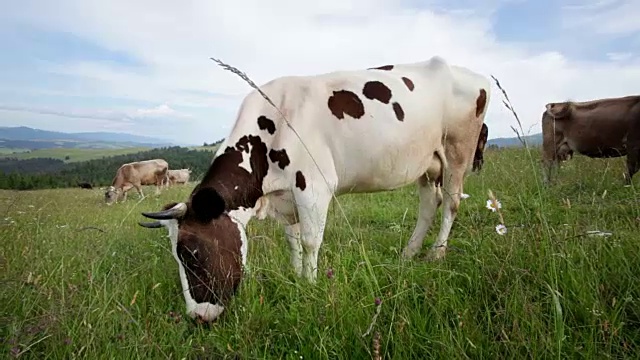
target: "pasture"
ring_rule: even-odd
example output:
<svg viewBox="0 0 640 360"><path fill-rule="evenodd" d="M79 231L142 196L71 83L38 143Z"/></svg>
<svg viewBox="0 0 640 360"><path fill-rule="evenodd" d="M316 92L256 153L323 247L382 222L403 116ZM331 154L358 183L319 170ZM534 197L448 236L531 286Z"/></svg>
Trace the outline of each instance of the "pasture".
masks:
<svg viewBox="0 0 640 360"><path fill-rule="evenodd" d="M390 192L342 196L331 206L325 240L320 252L318 284L312 286L294 275L282 227L269 220L250 222L249 266L251 271L220 320L210 325L200 325L185 317L177 266L170 250L166 231L139 228L140 212L158 210L165 202L185 200L194 185L176 186L155 197L150 187L141 202L133 190L127 202L105 207L101 190L1 191L0 249L3 356L38 359L61 358L284 359L445 358L640 358L640 194L637 176L632 187L622 187L623 159L597 160L579 156L564 164L556 182L548 191L540 185L539 149L486 150L483 172L467 176L461 208L451 233L449 255L442 261L402 261L398 255L414 229L418 198L413 186ZM488 189L497 196L508 232L502 236L495 231L500 216L486 208ZM420 253L430 246L440 227L440 211Z"/></svg>
<svg viewBox="0 0 640 360"><path fill-rule="evenodd" d="M62 160L66 162L79 162L97 159L104 157L131 154L146 150L150 150L150 148L140 147L129 147L131 148L111 149L92 149L70 148L53 148L32 150L27 152L23 152L16 154L7 154L4 156L23 160L37 158L50 158Z"/></svg>

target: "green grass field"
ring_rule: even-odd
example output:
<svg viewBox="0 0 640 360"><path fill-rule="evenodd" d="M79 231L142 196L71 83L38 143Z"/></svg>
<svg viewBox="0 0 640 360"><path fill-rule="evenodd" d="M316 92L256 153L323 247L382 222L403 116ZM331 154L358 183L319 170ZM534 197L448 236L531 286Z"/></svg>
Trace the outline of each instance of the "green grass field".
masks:
<svg viewBox="0 0 640 360"><path fill-rule="evenodd" d="M17 154L13 154L14 152L16 153L20 153L29 151L28 149L16 148L0 148L0 156L17 156Z"/></svg>
<svg viewBox="0 0 640 360"><path fill-rule="evenodd" d="M157 359L234 359L367 359L377 351L383 358L404 359L518 359L533 358L640 359L640 194L637 176L632 187L622 187L624 159L594 160L578 156L564 165L557 183L547 191L539 185L538 153L515 150L487 151L483 172L468 176L464 191L471 196L463 202L450 238L450 249L445 260L431 263L421 258L439 230L440 215L428 235L422 253L412 261L400 261L399 254L414 228L418 197L413 186L391 192L339 197L346 219L334 202L319 259L319 277L316 286L294 276L282 228L267 220L250 222L249 264L253 272L245 277L236 297L216 324L200 325L186 318L176 264L170 252L166 231L139 228L140 212L159 209L165 202L185 200L193 185L172 188L155 197L151 187L141 202L133 191L128 202L108 207L102 203L102 191L74 189L20 192L0 191L0 217L2 293L2 355L33 359ZM508 234L497 235L498 216L485 207L489 189L500 199ZM609 231L612 236L587 236L587 231Z"/></svg>
<svg viewBox="0 0 640 360"><path fill-rule="evenodd" d="M63 148L40 149L16 154L12 154L9 152L4 153L0 152L0 156L15 158L22 160L36 158L51 158L63 160L69 163L86 161L105 157L131 154L143 151L151 150L151 148L141 147L131 147L133 148L113 149L97 149ZM217 148L197 146L199 147L188 147L192 150L213 151ZM70 159L66 159L67 155ZM16 149L11 150L16 151Z"/></svg>
<svg viewBox="0 0 640 360"><path fill-rule="evenodd" d="M34 150L17 154L5 155L9 157L21 160L36 158L51 158L63 160L66 162L80 162L110 156L124 155L143 151L150 150L150 148L140 147L131 147L133 148L113 149L92 149L70 148L60 148L42 149ZM64 159L68 156L68 160Z"/></svg>

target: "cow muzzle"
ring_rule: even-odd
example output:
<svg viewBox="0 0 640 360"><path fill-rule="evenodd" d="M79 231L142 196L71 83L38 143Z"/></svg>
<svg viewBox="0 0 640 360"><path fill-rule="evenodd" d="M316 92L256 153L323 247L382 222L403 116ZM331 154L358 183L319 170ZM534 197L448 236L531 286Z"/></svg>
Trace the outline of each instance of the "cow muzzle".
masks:
<svg viewBox="0 0 640 360"><path fill-rule="evenodd" d="M196 304L192 309L188 309L189 316L193 319L197 319L204 322L211 322L217 319L221 315L224 310L224 306L216 304L212 304L208 302Z"/></svg>

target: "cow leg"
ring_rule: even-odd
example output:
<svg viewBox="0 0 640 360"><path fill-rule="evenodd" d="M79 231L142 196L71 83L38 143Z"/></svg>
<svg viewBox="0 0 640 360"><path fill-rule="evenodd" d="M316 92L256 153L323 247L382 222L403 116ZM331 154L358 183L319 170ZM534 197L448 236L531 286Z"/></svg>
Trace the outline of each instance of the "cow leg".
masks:
<svg viewBox="0 0 640 360"><path fill-rule="evenodd" d="M640 145L637 149L632 149L628 152L626 161L627 163L627 174L625 174L625 182L624 180L625 185L631 185L634 174L640 171Z"/></svg>
<svg viewBox="0 0 640 360"><path fill-rule="evenodd" d="M138 195L139 193L141 199L145 198L144 197L144 195L141 184L134 184L134 186L138 192Z"/></svg>
<svg viewBox="0 0 640 360"><path fill-rule="evenodd" d="M436 260L445 256L448 243L448 238L452 227L455 220L460 203L463 182L466 166L456 165L452 164L461 163L460 156L454 153L454 162L450 162L449 171L445 171L443 185L443 215L441 223L441 227L437 237L430 250L429 259Z"/></svg>
<svg viewBox="0 0 640 360"><path fill-rule="evenodd" d="M448 238L452 227L455 220L460 203L460 192L455 193L446 193L444 197L443 206L443 216L440 231L430 251L429 258L432 260L436 260L445 256L448 243Z"/></svg>
<svg viewBox="0 0 640 360"><path fill-rule="evenodd" d="M303 250L302 269L305 276L311 283L315 283L317 276L317 266L319 250L323 240L324 233L329 205L332 198L331 194L324 183L319 184L308 184L304 191L297 188L294 191L294 196L299 218L302 250Z"/></svg>
<svg viewBox="0 0 640 360"><path fill-rule="evenodd" d="M164 187L165 187L164 182L164 177L156 177L156 184L155 195L159 195L161 192L161 188Z"/></svg>
<svg viewBox="0 0 640 360"><path fill-rule="evenodd" d="M427 176L423 175L417 181L419 196L419 203L418 218L413 232L402 254L406 258L411 258L421 250L425 236L432 224L437 210L442 202L442 194L440 190L436 185L434 180L429 180Z"/></svg>
<svg viewBox="0 0 640 360"><path fill-rule="evenodd" d="M295 271L298 276L302 276L303 269L302 256L303 252L303 248L300 239L300 222L292 225L285 225L285 232L287 239L289 243L290 251L290 257L291 263Z"/></svg>

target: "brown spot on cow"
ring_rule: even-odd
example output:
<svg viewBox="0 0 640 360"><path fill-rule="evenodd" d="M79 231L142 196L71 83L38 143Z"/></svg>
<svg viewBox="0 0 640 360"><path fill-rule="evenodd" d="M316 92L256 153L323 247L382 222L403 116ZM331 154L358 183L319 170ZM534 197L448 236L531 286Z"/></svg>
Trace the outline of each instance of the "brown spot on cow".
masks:
<svg viewBox="0 0 640 360"><path fill-rule="evenodd" d="M392 92L386 85L379 81L370 81L364 84L363 91L363 95L367 98L371 100L377 100L385 104L388 104L392 96Z"/></svg>
<svg viewBox="0 0 640 360"><path fill-rule="evenodd" d="M394 65L386 65L377 67L371 68L367 69L369 70L382 70L389 71L393 69L394 67Z"/></svg>
<svg viewBox="0 0 640 360"><path fill-rule="evenodd" d="M297 171L296 174L296 184L295 182L296 187L303 191L306 189L306 180L302 172L301 171Z"/></svg>
<svg viewBox="0 0 640 360"><path fill-rule="evenodd" d="M413 91L415 87L413 81L410 79L406 77L402 77L402 80L410 91Z"/></svg>
<svg viewBox="0 0 640 360"><path fill-rule="evenodd" d="M397 119L400 121L403 121L405 116L405 115L404 111L399 103L395 102L393 102L392 107Z"/></svg>
<svg viewBox="0 0 640 360"><path fill-rule="evenodd" d="M480 89L479 91L479 95L476 101L476 117L480 116L484 110L486 103L487 99L487 95L485 90L484 89Z"/></svg>
<svg viewBox="0 0 640 360"><path fill-rule="evenodd" d="M344 115L346 114L356 119L360 118L365 115L364 105L358 96L353 92L346 90L341 90L337 91L333 91L333 95L328 98L328 106L332 114L339 119L344 119Z"/></svg>
<svg viewBox="0 0 640 360"><path fill-rule="evenodd" d="M285 149L277 150L271 149L269 153L269 157L270 159L273 163L277 163L280 168L283 169L290 164L290 160L287 154Z"/></svg>
<svg viewBox="0 0 640 360"><path fill-rule="evenodd" d="M266 130L269 134L273 135L275 133L276 127L274 121L270 119L263 115L261 115L258 119L258 125L261 130Z"/></svg>

